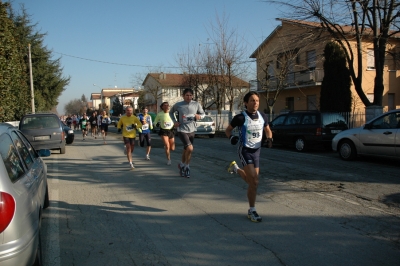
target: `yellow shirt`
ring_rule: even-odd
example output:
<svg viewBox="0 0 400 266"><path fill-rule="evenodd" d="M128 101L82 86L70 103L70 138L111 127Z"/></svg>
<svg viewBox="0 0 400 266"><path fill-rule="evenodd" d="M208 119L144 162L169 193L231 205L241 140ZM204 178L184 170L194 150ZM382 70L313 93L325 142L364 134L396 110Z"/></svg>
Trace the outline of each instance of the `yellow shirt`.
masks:
<svg viewBox="0 0 400 266"><path fill-rule="evenodd" d="M160 127L163 129L172 129L174 125L174 124L170 116L169 112L165 113L166 112L162 111L157 114L157 115L154 122L152 123L157 124L159 121L160 123Z"/></svg>
<svg viewBox="0 0 400 266"><path fill-rule="evenodd" d="M136 134L137 128L141 128L143 126L142 125L138 117L132 115L129 117L125 115L123 116L121 116L117 126L118 129L122 128L122 133L123 137L132 138L136 138ZM133 125L136 124L136 127L135 129L133 126Z"/></svg>

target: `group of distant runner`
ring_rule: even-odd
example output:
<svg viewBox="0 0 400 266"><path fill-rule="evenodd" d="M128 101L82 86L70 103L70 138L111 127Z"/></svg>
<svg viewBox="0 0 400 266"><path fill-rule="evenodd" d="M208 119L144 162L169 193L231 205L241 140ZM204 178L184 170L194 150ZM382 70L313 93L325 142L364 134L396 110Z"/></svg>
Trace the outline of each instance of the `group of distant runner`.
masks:
<svg viewBox="0 0 400 266"><path fill-rule="evenodd" d="M167 165L171 165L171 151L175 151L175 133L184 145L181 160L178 164L179 175L186 178L190 178L190 163L194 148L193 144L196 130L196 121L204 118L205 113L200 104L193 100L193 90L188 88L183 91L183 101L177 102L171 107L167 101L160 104L161 110L153 122L146 107L142 108L142 113L137 116L133 115L133 108L129 105L125 110L125 115L121 116L117 126L118 132L122 132L124 147L124 153L127 157L130 170L135 169L132 157L137 133L139 138L140 147L146 146L146 160L150 160L151 142L151 132L154 123L160 129L158 134L162 140L167 160ZM261 222L262 218L258 214L255 207L256 196L259 179L260 156L263 134L265 134L267 147L271 149L273 140L267 117L264 113L258 111L259 105L259 96L257 92L252 91L245 94L243 102L246 109L239 114L235 115L224 132L233 146L239 143L237 151L242 168L233 160L228 166L228 172L238 174L248 185L247 194L249 206L247 217L254 222ZM95 139L101 133L104 143L107 144L106 139L109 125L112 121L105 111L98 115L95 111L89 118L84 113L77 123L82 131L84 141L89 131ZM75 118L68 116L66 120L67 124L71 126ZM238 128L239 136L232 135L234 128Z"/></svg>
<svg viewBox="0 0 400 266"><path fill-rule="evenodd" d="M129 105L125 110L125 115L121 116L117 125L118 132L122 132L122 136L124 144L124 153L128 160L130 169L135 169L132 157L137 133L139 137L139 143L142 148L146 145L146 160L150 160L151 142L151 132L154 123L160 129L158 133L164 145L165 154L167 158L167 165L171 165L171 151L175 151L175 136L176 132L183 145L182 156L178 166L180 176L190 178L190 161L192 157L194 140L196 128L196 121L204 118L205 112L199 103L193 100L193 90L189 88L182 92L183 101L175 103L172 107L167 101L160 104L160 110L153 122L146 106L142 109L142 113L137 116L133 115L133 108ZM237 174L248 184L247 195L249 206L247 217L253 222L261 222L262 218L258 214L255 207L260 166L260 154L263 135L265 133L267 147L272 148L272 132L268 124L268 117L263 113L258 111L260 100L258 92L251 91L246 94L243 99L245 110L234 116L228 127L224 131L232 145L238 144L237 152L242 168L233 160L228 166L228 172ZM100 133L105 145L109 125L111 121L105 110L98 115L95 111L89 118L85 113L75 122L82 131L83 140L85 140L89 131L95 140ZM66 124L72 127L75 117L67 116ZM238 128L239 136L232 135L234 128Z"/></svg>
<svg viewBox="0 0 400 266"><path fill-rule="evenodd" d="M111 122L111 118L107 115L106 111L102 111L101 114L97 115L97 112L93 112L89 118L85 112L80 118L79 116L75 126L73 122L76 116L68 116L65 120L68 127L75 129L80 129L82 133L83 142L87 136L90 130L92 137L96 138L101 135L103 139L103 143L107 145L106 139L108 131L108 127Z"/></svg>
<svg viewBox="0 0 400 266"><path fill-rule="evenodd" d="M122 132L124 147L124 152L127 157L130 169L135 169L132 159L133 150L137 132L139 135L139 143L142 148L146 142L146 160L150 160L151 140L151 132L154 124L160 127L159 135L164 145L165 153L167 160L167 165L171 165L171 160L170 153L175 150L175 142L174 137L176 132L184 147L182 154L181 161L178 165L179 173L182 177L190 178L190 163L194 147L193 146L196 128L195 121L204 118L205 113L200 104L193 100L193 90L189 88L183 91L183 101L175 103L171 108L168 102L163 102L160 106L162 111L158 113L153 122L146 107L142 109L142 113L138 117L133 114L133 108L128 106L125 110L126 114L120 118L117 126L118 132ZM257 92L251 91L245 95L243 100L246 110L235 116L234 117L225 131L227 137L232 145L239 143L237 151L242 168L233 160L228 167L228 172L238 174L248 185L247 195L249 204L247 216L252 222L261 222L262 218L258 214L256 210L255 205L257 191L260 161L260 155L263 133L265 133L267 147L272 148L272 132L269 127L267 116L263 113L258 111L259 105L259 96ZM238 128L239 136L234 136L232 133L234 128Z"/></svg>

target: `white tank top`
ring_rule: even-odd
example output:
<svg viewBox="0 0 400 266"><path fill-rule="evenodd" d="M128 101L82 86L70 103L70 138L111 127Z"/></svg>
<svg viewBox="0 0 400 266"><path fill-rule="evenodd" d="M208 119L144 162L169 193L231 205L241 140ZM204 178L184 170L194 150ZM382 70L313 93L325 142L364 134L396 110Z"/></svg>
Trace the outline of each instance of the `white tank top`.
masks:
<svg viewBox="0 0 400 266"><path fill-rule="evenodd" d="M261 147L261 144L264 126L264 120L260 113L257 111L258 115L258 119L257 120L253 120L245 113L247 112L243 112L245 118L245 122L243 126L242 127L242 142L244 147L255 149Z"/></svg>

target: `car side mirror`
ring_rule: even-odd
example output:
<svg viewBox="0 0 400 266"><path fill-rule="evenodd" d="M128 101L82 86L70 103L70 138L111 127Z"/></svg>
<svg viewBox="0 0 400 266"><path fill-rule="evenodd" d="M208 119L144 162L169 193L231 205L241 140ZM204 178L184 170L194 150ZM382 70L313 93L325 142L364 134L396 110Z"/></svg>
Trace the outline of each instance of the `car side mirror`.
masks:
<svg viewBox="0 0 400 266"><path fill-rule="evenodd" d="M364 129L371 129L372 127L372 125L370 124L365 124L364 127Z"/></svg>
<svg viewBox="0 0 400 266"><path fill-rule="evenodd" d="M38 150L37 152L40 157L49 157L51 155L51 151L47 149L40 149L42 150Z"/></svg>

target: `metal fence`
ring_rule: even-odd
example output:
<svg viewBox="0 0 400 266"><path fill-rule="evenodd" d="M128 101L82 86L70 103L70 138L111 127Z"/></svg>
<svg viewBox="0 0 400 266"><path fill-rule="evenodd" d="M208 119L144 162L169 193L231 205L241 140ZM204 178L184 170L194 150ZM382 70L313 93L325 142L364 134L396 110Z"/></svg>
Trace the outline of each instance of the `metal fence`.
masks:
<svg viewBox="0 0 400 266"><path fill-rule="evenodd" d="M347 123L349 129L352 128L359 127L366 123L366 114L361 112L344 112L346 113L341 113L345 119Z"/></svg>
<svg viewBox="0 0 400 266"><path fill-rule="evenodd" d="M211 116L215 122L217 131L224 131L229 124L232 118L237 114L241 112L241 110L237 110L233 111L230 115L230 112L226 110L222 110L220 115L218 114L216 110L211 110L213 111L206 111L207 115ZM353 128L362 126L366 122L365 119L366 116L364 112L343 112L345 113L341 113L345 119L349 128ZM271 117L268 113L267 116L269 117L269 121L271 121L280 114L272 114Z"/></svg>

